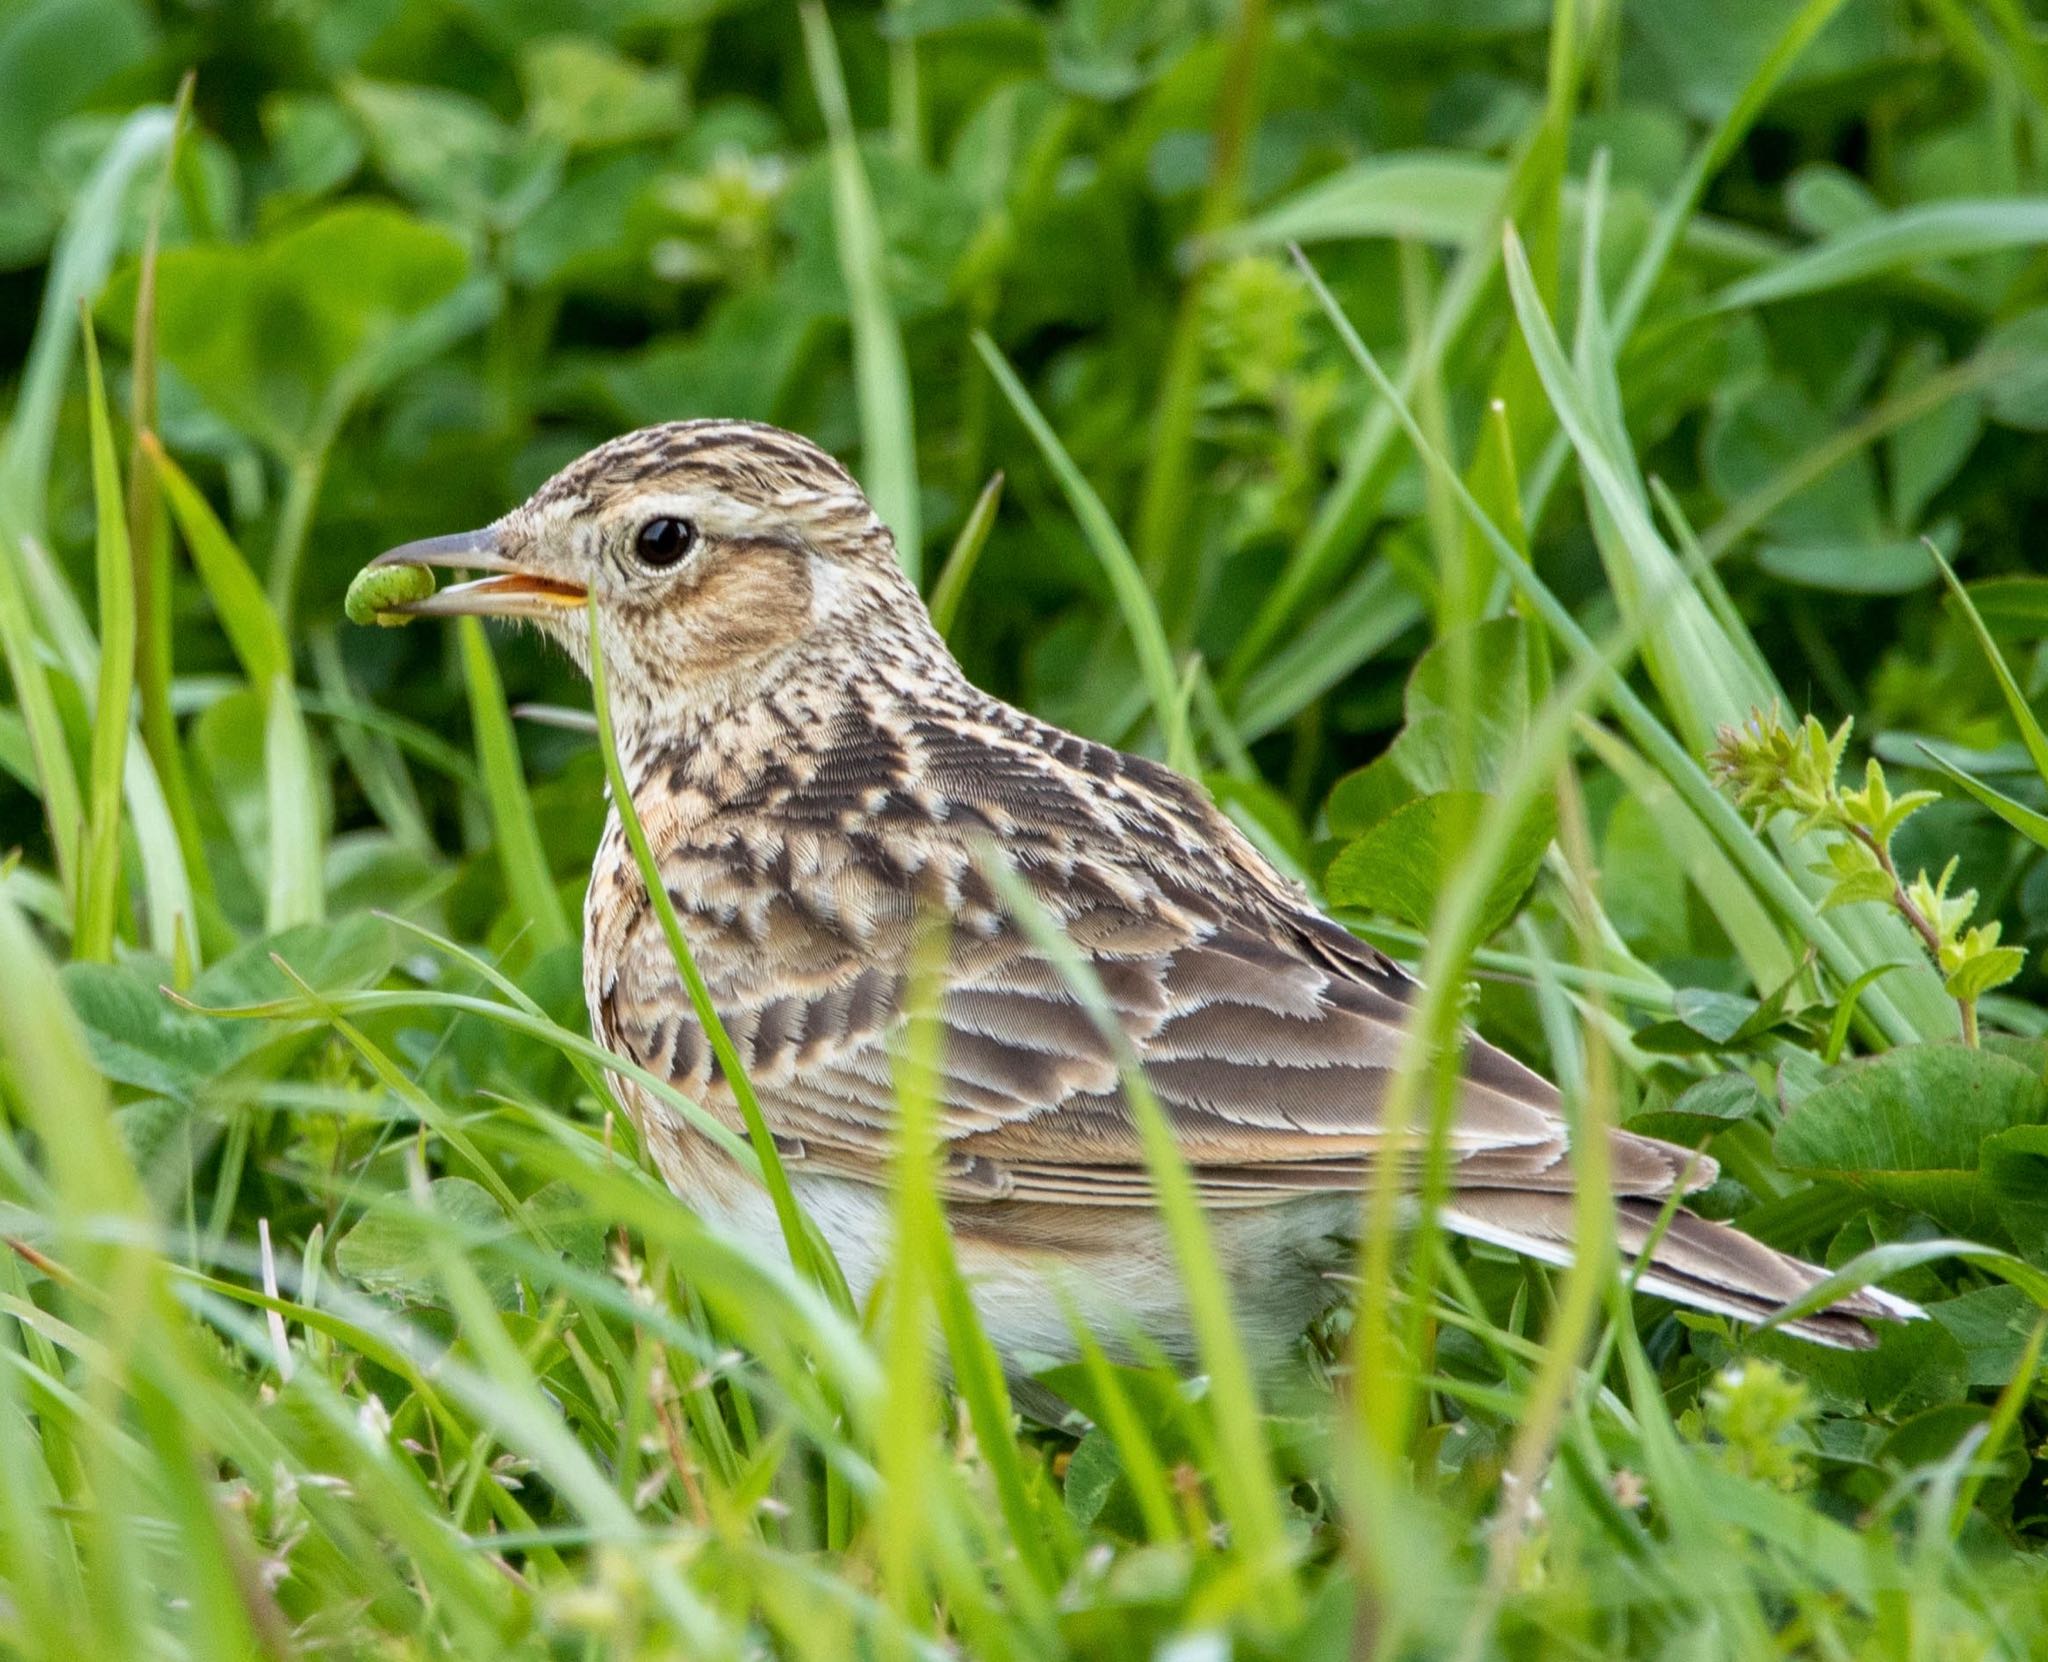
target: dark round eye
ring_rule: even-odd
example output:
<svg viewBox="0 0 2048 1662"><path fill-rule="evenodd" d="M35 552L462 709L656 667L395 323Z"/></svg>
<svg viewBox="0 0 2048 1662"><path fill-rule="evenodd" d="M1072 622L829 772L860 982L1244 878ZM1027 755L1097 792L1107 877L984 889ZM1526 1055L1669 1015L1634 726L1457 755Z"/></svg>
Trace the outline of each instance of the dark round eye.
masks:
<svg viewBox="0 0 2048 1662"><path fill-rule="evenodd" d="M635 554L641 562L651 567L665 568L673 565L687 554L697 541L697 530L690 521L672 517L658 517L645 522L636 533Z"/></svg>

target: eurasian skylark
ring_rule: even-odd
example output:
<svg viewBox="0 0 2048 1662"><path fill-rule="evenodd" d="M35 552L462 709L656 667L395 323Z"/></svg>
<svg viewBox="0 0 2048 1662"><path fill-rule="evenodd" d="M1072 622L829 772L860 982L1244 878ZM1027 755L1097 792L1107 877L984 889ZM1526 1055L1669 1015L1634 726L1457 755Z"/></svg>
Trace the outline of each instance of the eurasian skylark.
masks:
<svg viewBox="0 0 2048 1662"><path fill-rule="evenodd" d="M635 432L594 449L489 528L394 549L378 563L458 566L487 574L404 608L416 615L477 614L533 621L588 669L585 597L595 595L625 774L689 940L807 1206L863 1297L886 1262L894 1062L915 946L932 916L951 919L941 998L940 1178L958 1248L995 1344L1015 1367L1071 1352L1068 1306L1110 1339L1134 1327L1187 1356L1188 1322L1112 1046L1003 902L983 863L996 849L1095 971L1194 1172L1249 1335L1267 1348L1290 1345L1327 1300L1375 1160L1413 983L1392 961L1319 912L1187 779L1045 723L971 686L899 569L891 535L843 467L804 438L761 424L696 420ZM1572 1173L1556 1089L1474 1036L1465 1045L1444 1226L1554 1264L1570 1257ZM585 991L596 1037L740 1128L734 1096L697 1022L613 809L597 853L585 912ZM1815 1286L1822 1271L1682 1209L1656 1230L1673 1192L1712 1181L1713 1161L1651 1137L1611 1135L1615 1227L1625 1260L1649 1249L1642 1290L1743 1320L1760 1320ZM707 1139L628 1082L622 1088L668 1184L695 1207L774 1252L781 1240L766 1194ZM1908 1302L1871 1289L1788 1325L1822 1344L1867 1346L1866 1319L1918 1316Z"/></svg>

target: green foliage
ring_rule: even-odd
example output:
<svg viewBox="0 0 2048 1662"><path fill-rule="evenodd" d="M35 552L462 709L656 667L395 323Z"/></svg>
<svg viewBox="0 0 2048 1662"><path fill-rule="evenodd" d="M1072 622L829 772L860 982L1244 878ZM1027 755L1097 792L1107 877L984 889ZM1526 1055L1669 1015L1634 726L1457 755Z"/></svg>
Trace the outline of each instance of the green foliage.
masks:
<svg viewBox="0 0 2048 1662"><path fill-rule="evenodd" d="M1789 1491L1805 1487L1813 1477L1809 1426L1817 1411L1807 1386L1767 1361L1752 1358L1723 1371L1706 1389L1702 1398L1705 1426L1720 1443L1728 1469L1743 1478Z"/></svg>
<svg viewBox="0 0 2048 1662"><path fill-rule="evenodd" d="M2023 1656L2044 1625L2048 1078L2048 598L2037 529L2048 517L2048 68L2018 1L1275 0L756 6L604 0L212 7L22 0L0 16L0 274L11 286L0 540L0 1656L1198 1657ZM636 1081L769 1179L798 1265L745 1252L661 1184L586 1026L575 918L615 765L573 670L521 635L344 628L417 579L361 569L385 546L490 521L585 447L632 425L708 414L773 420L814 434L865 481L969 673L1039 714L1186 769L1293 878L1427 980L1388 1113L1439 1141L1435 1064L1465 1019L1561 1084L1594 1186L1579 1239L1602 1238L1600 1126L1698 1143L1722 1172L1701 1206L1860 1285L1879 1278L1929 1312L1846 1354L1622 1294L1598 1262L1564 1273L1399 1228L1406 1175L1369 1197L1342 1307L1264 1372L1236 1336L1264 1313L1227 1275L1163 1118L1137 1105L1202 1352L1196 1380L1097 1333L1039 1378L1007 1380L987 1340L933 1171L930 1031L905 1044L881 1292L852 1310L759 1114L739 1140L650 1074Z"/></svg>
<svg viewBox="0 0 2048 1662"><path fill-rule="evenodd" d="M1970 927L1978 902L1978 892L1948 893L1959 861L1953 856L1931 882L1924 870L1905 883L1892 855L1893 840L1913 815L1939 799L1939 792L1920 790L1893 797L1878 758L1868 758L1862 790L1843 790L1838 779L1854 718L1846 718L1831 736L1811 714L1796 731L1787 727L1775 708L1756 712L1743 727L1724 727L1708 763L1716 776L1733 787L1738 804L1755 811L1759 827L1776 812L1798 817L1798 834L1829 832L1824 861L1811 868L1831 883L1822 909L1867 902L1892 905L1918 933L1944 976L1944 987L1962 1008L1966 1036L1975 1043L1975 1001L2019 976L2026 955L2020 947L2000 945L2001 924L1996 920Z"/></svg>

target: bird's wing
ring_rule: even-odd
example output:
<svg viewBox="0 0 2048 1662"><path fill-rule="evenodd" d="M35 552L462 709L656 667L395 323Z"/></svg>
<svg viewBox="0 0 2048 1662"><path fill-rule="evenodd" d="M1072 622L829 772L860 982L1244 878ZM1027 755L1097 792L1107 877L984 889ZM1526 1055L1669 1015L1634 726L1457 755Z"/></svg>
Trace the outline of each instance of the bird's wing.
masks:
<svg viewBox="0 0 2048 1662"><path fill-rule="evenodd" d="M1146 1205L1151 1193L1139 1135L1119 1072L1119 1052L1137 1059L1209 1204L1260 1205L1321 1189L1351 1189L1388 1144L1381 1118L1400 1059L1411 983L1391 961L1314 910L1197 791L1164 769L1035 725L1008 735L931 725L923 736L890 735L930 799L905 803L893 833L882 810L847 830L843 792L822 803L815 833L803 827L804 791L778 802L772 834L751 831L744 817L671 853L668 876L717 1004L776 1134L801 1166L882 1181L895 1117L895 1074L919 929L945 917L951 933L936 1010L944 1029L939 1102L945 1185L954 1198ZM730 1094L644 903L618 940L597 947L610 967L592 1005L605 1041L737 1123ZM1458 1184L1544 1190L1570 1187L1555 1089L1500 1051L1470 1039L1449 1146ZM1118 1039L1003 903L985 868L1004 859L1086 963ZM1684 1170L1685 1150L1622 1136L1613 1161L1621 1193L1667 1195ZM874 758L847 773L872 778Z"/></svg>

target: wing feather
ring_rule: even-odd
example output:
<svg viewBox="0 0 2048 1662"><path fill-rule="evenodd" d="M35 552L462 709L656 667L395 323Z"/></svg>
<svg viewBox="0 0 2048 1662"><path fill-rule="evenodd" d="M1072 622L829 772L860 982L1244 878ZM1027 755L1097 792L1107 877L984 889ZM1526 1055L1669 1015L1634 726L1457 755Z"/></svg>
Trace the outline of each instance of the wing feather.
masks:
<svg viewBox="0 0 2048 1662"><path fill-rule="evenodd" d="M709 985L775 1129L811 1168L884 1182L894 1106L893 1071L917 931L937 912L954 926L938 1017L945 1031L939 1103L945 1185L957 1199L1023 1198L1098 1206L1150 1203L1142 1148L1111 1044L1092 1012L1000 906L979 862L1005 856L1091 967L1122 1040L1139 1060L1207 1200L1254 1206L1360 1184L1376 1160L1392 1156L1381 1117L1400 1057L1412 983L1383 955L1320 914L1177 775L1004 713L1005 726L968 733L933 718L889 739L855 732L814 773L819 800L747 803L779 821L676 846L664 872ZM655 922L644 907L626 907L611 939L592 944L613 969L592 1003L606 1041L738 1125L730 1093L693 1018ZM1447 1144L1459 1184L1564 1192L1571 1180L1555 1089L1503 1053L1468 1037L1458 1113ZM1641 1138L1616 1137L1614 1167L1623 1194L1667 1195L1681 1175L1685 1152ZM852 756L871 773L896 756L890 790L848 794ZM906 788L918 751L945 764L938 794ZM793 771L782 788L800 799L807 782Z"/></svg>

